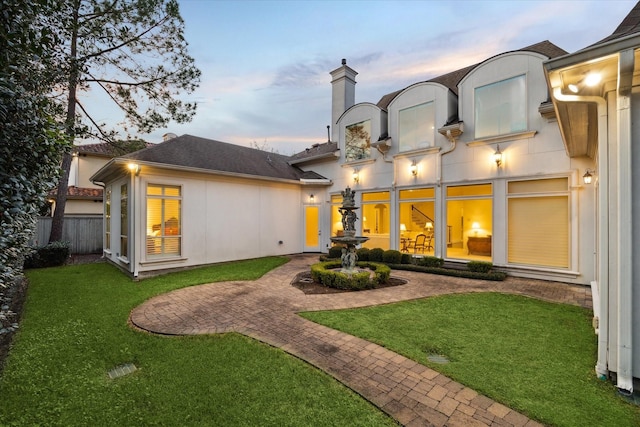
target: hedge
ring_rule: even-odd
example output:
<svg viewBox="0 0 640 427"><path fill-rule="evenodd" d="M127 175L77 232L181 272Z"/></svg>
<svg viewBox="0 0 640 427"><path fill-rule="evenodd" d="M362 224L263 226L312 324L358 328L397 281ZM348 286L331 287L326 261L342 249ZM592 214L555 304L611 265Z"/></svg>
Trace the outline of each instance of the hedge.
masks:
<svg viewBox="0 0 640 427"><path fill-rule="evenodd" d="M338 270L341 266L341 261L325 261L327 262L316 263L311 266L311 274L314 280L321 283L325 286L339 289L352 290L372 289L385 282L389 279L391 270L388 265L370 262L358 262L357 266L361 268L368 268L374 272L373 277L370 277L370 271L364 271L348 275Z"/></svg>

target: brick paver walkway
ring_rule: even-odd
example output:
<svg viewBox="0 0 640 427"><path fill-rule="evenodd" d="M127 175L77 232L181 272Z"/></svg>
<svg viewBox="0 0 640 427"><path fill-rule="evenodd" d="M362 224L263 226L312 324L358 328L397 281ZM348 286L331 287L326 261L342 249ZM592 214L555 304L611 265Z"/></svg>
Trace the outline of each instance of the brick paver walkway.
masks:
<svg viewBox="0 0 640 427"><path fill-rule="evenodd" d="M292 256L290 262L255 281L222 282L185 288L152 298L132 311L130 320L137 327L158 334L188 335L236 332L280 348L325 371L376 405L405 426L536 426L540 424L422 365L375 344L306 320L295 314L302 311L325 310L369 306L443 294L491 291L527 295L546 300L591 307L590 288L559 283L510 278L503 282L497 282L463 279L394 270L392 275L408 280L407 285L359 292L315 295L307 295L290 285L295 276L318 260L317 255Z"/></svg>

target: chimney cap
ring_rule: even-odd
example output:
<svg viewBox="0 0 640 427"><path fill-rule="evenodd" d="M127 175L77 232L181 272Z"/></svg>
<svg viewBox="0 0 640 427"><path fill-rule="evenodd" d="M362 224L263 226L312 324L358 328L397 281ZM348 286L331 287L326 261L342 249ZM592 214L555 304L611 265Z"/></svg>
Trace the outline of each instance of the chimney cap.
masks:
<svg viewBox="0 0 640 427"><path fill-rule="evenodd" d="M341 63L343 64L341 65L345 65L347 64L347 60L344 58L343 58Z"/></svg>

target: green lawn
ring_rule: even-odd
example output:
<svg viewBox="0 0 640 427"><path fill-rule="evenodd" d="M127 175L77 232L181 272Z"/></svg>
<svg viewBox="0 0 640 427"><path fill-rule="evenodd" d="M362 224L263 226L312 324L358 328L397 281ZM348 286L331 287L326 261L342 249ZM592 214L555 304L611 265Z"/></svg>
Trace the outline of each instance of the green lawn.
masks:
<svg viewBox="0 0 640 427"><path fill-rule="evenodd" d="M578 307L550 303L520 296L491 293L478 293L445 296L361 309L304 313L306 318L377 343L430 367L547 425L568 426L640 426L640 408L627 403L619 397L610 382L598 380L595 375L596 337L591 326L591 312ZM430 354L444 355L451 361L447 364L433 364L426 358Z"/></svg>
<svg viewBox="0 0 640 427"><path fill-rule="evenodd" d="M221 265L134 282L113 267L103 263L27 271L30 285L22 321L0 381L0 425L20 426L47 425L73 426L188 425L260 426L347 425L373 426L396 425L393 421L373 406L327 375L279 350L236 334L190 337L162 337L135 331L126 324L130 310L152 296L186 286L213 281L254 279L284 263L287 259L275 257ZM106 372L124 363L134 363L139 370L127 376L110 380Z"/></svg>

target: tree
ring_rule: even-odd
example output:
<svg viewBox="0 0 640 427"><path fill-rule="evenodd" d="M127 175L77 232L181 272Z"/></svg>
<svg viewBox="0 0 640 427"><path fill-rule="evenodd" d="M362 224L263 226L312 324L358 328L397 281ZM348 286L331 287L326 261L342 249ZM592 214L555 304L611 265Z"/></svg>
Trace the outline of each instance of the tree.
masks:
<svg viewBox="0 0 640 427"><path fill-rule="evenodd" d="M58 113L54 102L46 95L51 93L54 81L48 70L52 59L50 55L56 42L55 36L41 18L43 13L51 11L56 5L55 0L0 0L0 89L0 288L11 286L21 275L24 257L28 250L29 241L35 229L36 217L47 193L55 185L62 153L68 145L59 131L55 118ZM5 306L4 293L0 292L1 306Z"/></svg>
<svg viewBox="0 0 640 427"><path fill-rule="evenodd" d="M95 138L112 143L118 139L118 132L97 120L89 105L79 98L79 93L100 92L124 113L123 131L133 129L138 133L147 133L166 125L172 120L179 123L189 122L195 113L196 105L178 99L181 93L191 93L199 84L200 73L187 51L188 44L184 38L184 22L180 16L177 0L64 0L56 17L51 16L50 23L64 43L60 45L59 59L65 78L61 83L60 95L66 95L64 132L72 140L80 138ZM71 153L65 153L62 162L62 173L59 180L50 241L61 240L71 158Z"/></svg>

